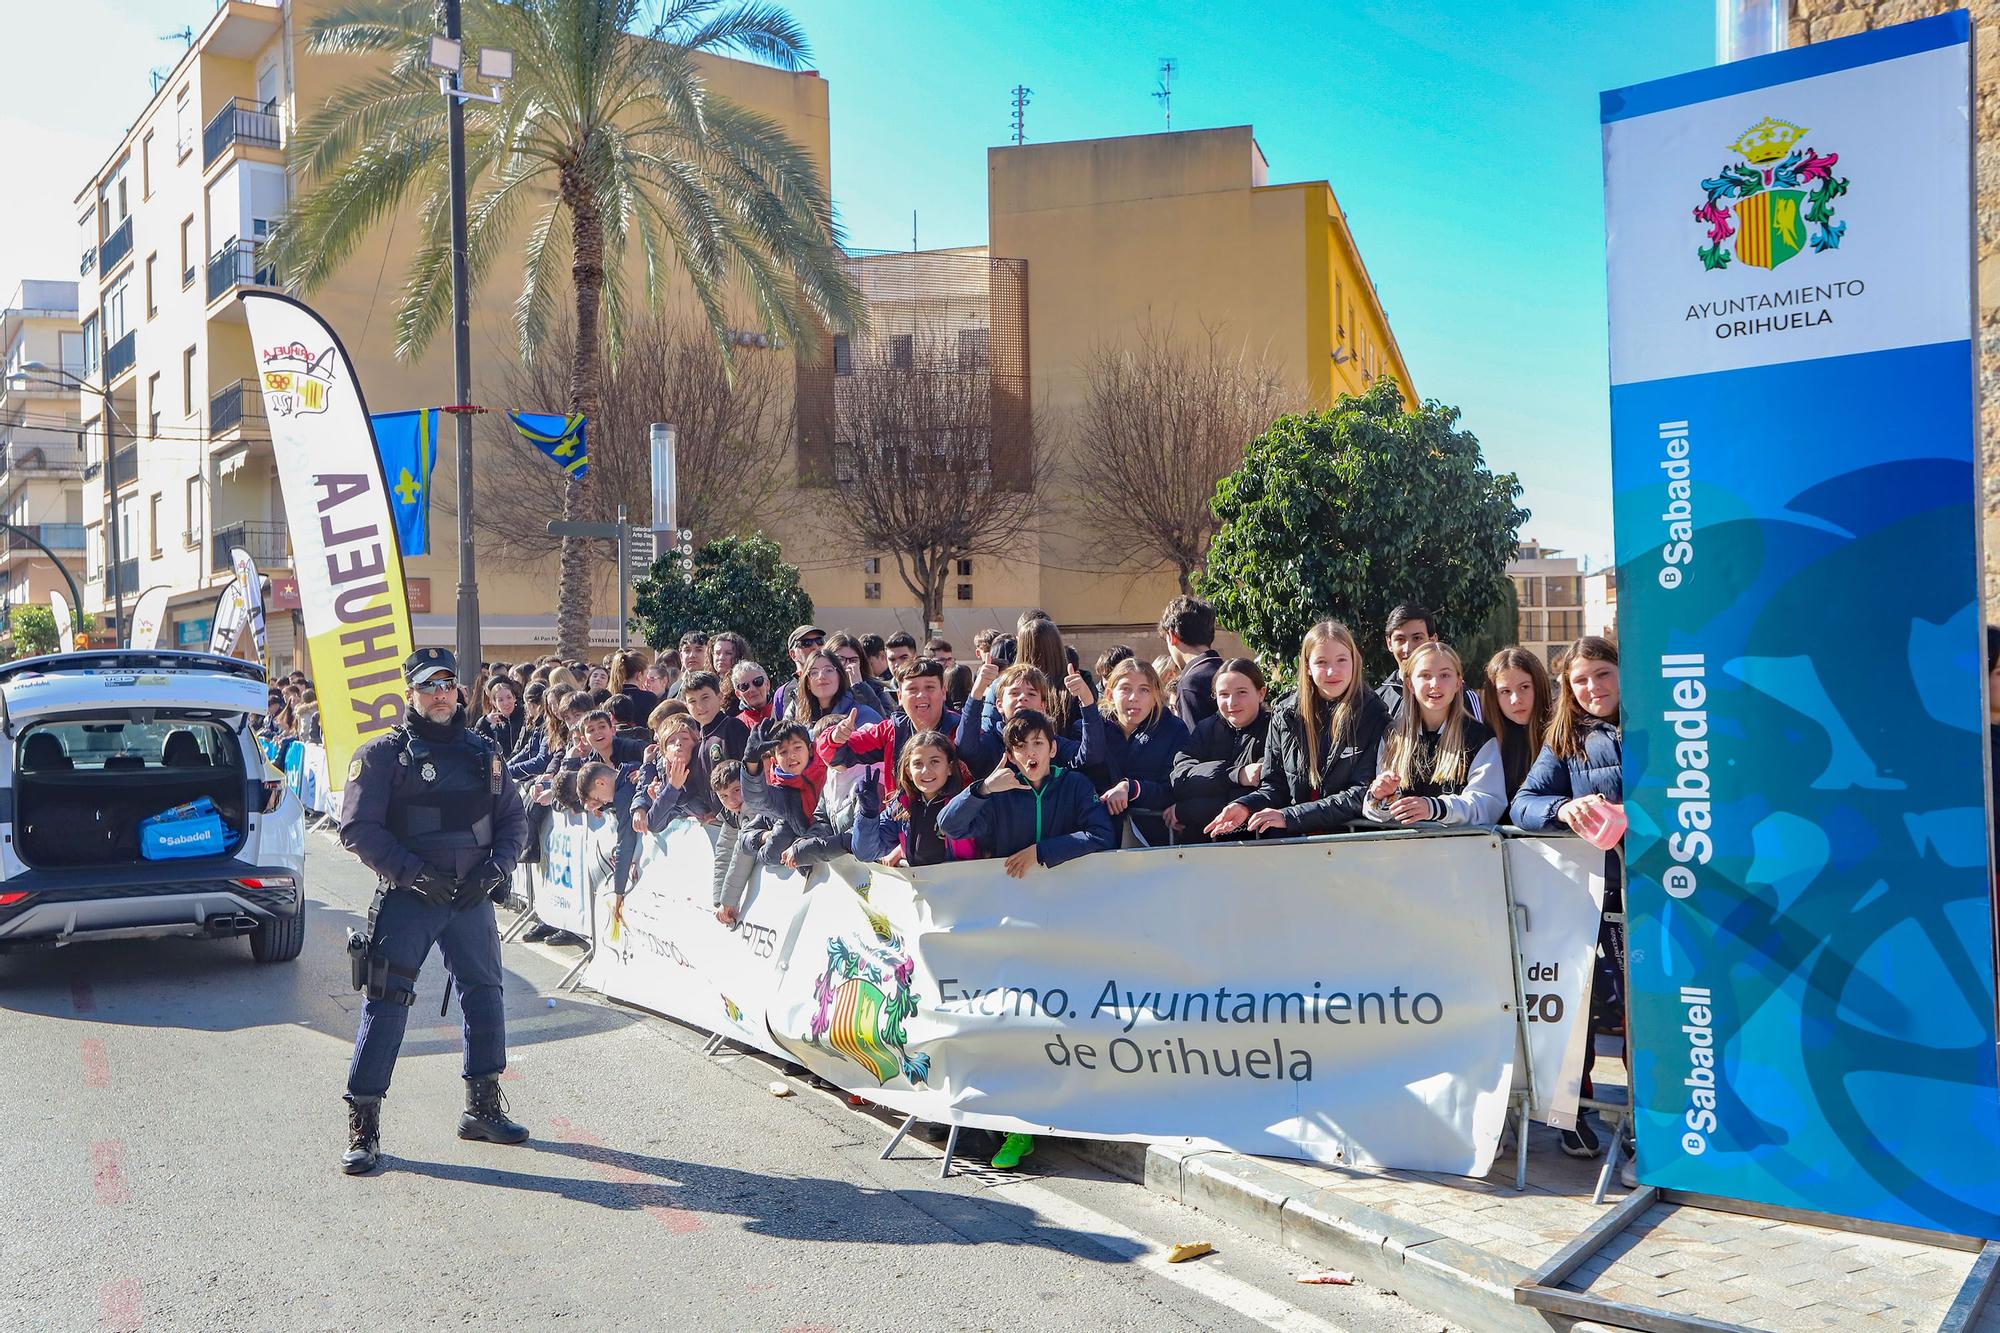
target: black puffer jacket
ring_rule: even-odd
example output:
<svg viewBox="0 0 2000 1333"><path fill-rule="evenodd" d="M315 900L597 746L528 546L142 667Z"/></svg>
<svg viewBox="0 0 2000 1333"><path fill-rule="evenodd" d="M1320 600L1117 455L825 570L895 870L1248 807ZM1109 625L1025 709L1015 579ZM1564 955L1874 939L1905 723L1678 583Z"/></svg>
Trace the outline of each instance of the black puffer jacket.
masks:
<svg viewBox="0 0 2000 1333"><path fill-rule="evenodd" d="M1255 720L1241 731L1231 726L1218 712L1202 719L1175 759L1172 771L1173 794L1182 828L1182 841L1206 841L1205 827L1229 804L1257 789L1241 785L1231 776L1245 766L1262 760L1272 716L1268 709L1261 709Z"/></svg>
<svg viewBox="0 0 2000 1333"><path fill-rule="evenodd" d="M1379 697L1364 689L1352 724L1343 736L1327 737L1332 709L1321 700L1321 757L1316 773L1306 760L1305 739L1293 696L1289 695L1272 706L1272 720L1266 740L1261 788L1239 801L1249 810L1281 809L1287 817L1287 831L1296 835L1338 832L1363 819L1362 809L1368 787L1376 775L1380 741L1389 722L1388 709Z"/></svg>

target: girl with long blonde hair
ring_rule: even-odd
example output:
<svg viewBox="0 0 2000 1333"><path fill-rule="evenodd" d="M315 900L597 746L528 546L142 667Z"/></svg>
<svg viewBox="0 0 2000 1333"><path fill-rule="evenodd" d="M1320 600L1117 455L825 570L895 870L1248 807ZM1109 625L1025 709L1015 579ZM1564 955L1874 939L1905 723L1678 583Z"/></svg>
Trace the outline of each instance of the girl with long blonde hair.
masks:
<svg viewBox="0 0 2000 1333"><path fill-rule="evenodd" d="M1172 771L1176 755L1189 741L1189 730L1168 708L1169 696L1153 665L1135 657L1120 660L1106 673L1098 709L1103 724L1090 729L1075 761L1100 792L1100 798L1122 832L1127 822L1148 845L1165 845L1178 832L1179 822L1173 811Z"/></svg>
<svg viewBox="0 0 2000 1333"><path fill-rule="evenodd" d="M1433 639L1414 647L1404 665L1405 703L1381 743L1377 772L1363 809L1368 818L1380 823L1409 824L1424 822L1491 826L1498 823L1506 808L1498 745L1485 725L1471 714L1465 700L1462 664L1455 650Z"/></svg>

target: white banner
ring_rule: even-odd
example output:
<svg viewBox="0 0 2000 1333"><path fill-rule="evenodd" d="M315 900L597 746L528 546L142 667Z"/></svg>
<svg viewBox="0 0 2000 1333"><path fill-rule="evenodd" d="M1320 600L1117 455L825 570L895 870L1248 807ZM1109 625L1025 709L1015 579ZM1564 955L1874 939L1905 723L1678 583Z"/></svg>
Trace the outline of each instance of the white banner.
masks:
<svg viewBox="0 0 2000 1333"><path fill-rule="evenodd" d="M1515 902L1532 1081L1532 1117L1561 1129L1574 1128L1588 1049L1588 1016L1605 885L1605 854L1579 838L1565 835L1508 837L1501 845Z"/></svg>
<svg viewBox="0 0 2000 1333"><path fill-rule="evenodd" d="M545 924L587 937L592 933L592 904L609 886L614 870L617 835L611 819L552 811L543 830L540 860L532 882L532 902L536 917Z"/></svg>
<svg viewBox="0 0 2000 1333"><path fill-rule="evenodd" d="M257 661L269 667L267 636L262 582L254 559L244 548L235 547L231 549L232 566L247 606L252 639Z"/></svg>
<svg viewBox="0 0 2000 1333"><path fill-rule="evenodd" d="M664 832L641 835L635 857L639 880L621 900L607 893L598 899L598 947L584 981L605 995L692 1022L734 1041L783 1057L767 1026L767 1005L776 992L778 964L806 896L807 878L780 866L755 878L735 927L724 926L715 916L711 874L716 829L679 819ZM825 880L829 891L842 885Z"/></svg>
<svg viewBox="0 0 2000 1333"><path fill-rule="evenodd" d="M214 613L210 651L225 656L234 656L239 638L248 616L248 607L244 597L240 579L233 579L223 590Z"/></svg>
<svg viewBox="0 0 2000 1333"><path fill-rule="evenodd" d="M1156 849L1095 856L1013 881L994 860L902 871L841 859L807 881L792 871L759 872L736 929L716 923L711 905L713 833L680 821L640 840L637 883L620 904L605 894L598 905L598 949L585 980L596 989L796 1061L868 1099L934 1121L1101 1138L1166 1141L1331 1161L1483 1174L1490 1165L1514 1080L1517 1033L1500 838L1493 834L1363 836L1294 844ZM1568 1044L1588 1003L1572 989L1587 980L1598 912L1592 888L1550 882L1576 870L1575 848L1533 839L1520 878L1535 963L1554 969L1534 1050Z"/></svg>
<svg viewBox="0 0 2000 1333"><path fill-rule="evenodd" d="M308 306L278 293L262 290L240 293L249 325L297 570L302 615L330 767L346 773L355 748L401 723L403 714L402 662L414 650L405 584L388 494L363 397L350 360L335 334ZM256 587L244 587L246 605L260 600Z"/></svg>
<svg viewBox="0 0 2000 1333"><path fill-rule="evenodd" d="M50 604L56 623L59 651L67 653L75 650L75 617L69 601L61 591L52 589L50 593Z"/></svg>
<svg viewBox="0 0 2000 1333"><path fill-rule="evenodd" d="M166 609L171 590L165 585L154 585L141 593L131 613L126 642L128 648L153 650L159 647L160 633L164 625Z"/></svg>

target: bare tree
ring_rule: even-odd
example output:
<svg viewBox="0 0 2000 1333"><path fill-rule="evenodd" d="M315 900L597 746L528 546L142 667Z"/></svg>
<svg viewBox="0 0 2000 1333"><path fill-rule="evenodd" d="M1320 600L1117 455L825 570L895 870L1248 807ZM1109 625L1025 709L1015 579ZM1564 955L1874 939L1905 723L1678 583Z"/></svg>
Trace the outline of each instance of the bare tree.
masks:
<svg viewBox="0 0 2000 1333"><path fill-rule="evenodd" d="M630 523L651 522L649 425L666 421L676 426L679 523L702 539L748 533L775 518L786 496L780 475L793 439L792 391L787 353L744 349L736 352L734 382L707 329L661 316L646 316L625 330L619 362L605 370L600 413L587 427L591 482L572 521L613 522L619 504L626 506ZM486 425L494 447L487 496L474 520L509 552L533 557L561 549L561 539L546 536L546 523L564 517L566 475L499 416ZM532 366L518 366L508 375L507 388L516 410L560 411L569 394L569 356L559 344Z"/></svg>
<svg viewBox="0 0 2000 1333"><path fill-rule="evenodd" d="M1276 368L1226 340L1221 329L1204 325L1199 339L1178 340L1171 323L1159 325L1142 320L1129 344L1097 344L1082 364L1087 394L1078 414L1077 466L1087 478L1094 554L1112 568L1173 566L1182 592L1192 592L1192 573L1200 568L1218 525L1209 507L1217 482L1240 464L1246 444L1292 406L1295 395Z"/></svg>
<svg viewBox="0 0 2000 1333"><path fill-rule="evenodd" d="M984 357L941 335L911 335L870 343L865 359L835 377L832 509L852 554L890 553L904 584L920 600L927 626L940 628L945 585L958 558L1019 556L1022 537L1032 534L1041 455L1024 386L992 373Z"/></svg>

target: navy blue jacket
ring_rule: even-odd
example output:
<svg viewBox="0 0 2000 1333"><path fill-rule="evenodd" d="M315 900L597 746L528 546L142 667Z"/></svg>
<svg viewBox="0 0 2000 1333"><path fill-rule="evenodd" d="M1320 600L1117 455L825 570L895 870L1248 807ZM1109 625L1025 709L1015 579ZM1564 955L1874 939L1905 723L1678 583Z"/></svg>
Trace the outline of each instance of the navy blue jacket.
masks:
<svg viewBox="0 0 2000 1333"><path fill-rule="evenodd" d="M961 758L974 773L983 777L997 767L1006 756L1001 728L988 725L988 714L997 719L998 709L979 698L969 698L960 717L955 742ZM1078 708L1070 729L1057 737L1054 765L1061 767L1076 767L1084 735L1102 728L1102 719L1095 708Z"/></svg>
<svg viewBox="0 0 2000 1333"><path fill-rule="evenodd" d="M547 747L547 733L545 728L538 726L527 737L506 769L508 776L518 782L527 780L545 772L552 766Z"/></svg>
<svg viewBox="0 0 2000 1333"><path fill-rule="evenodd" d="M1584 751L1582 757L1562 759L1545 745L1511 802L1509 815L1516 826L1529 831L1565 830L1556 813L1569 800L1595 794L1614 802L1622 802L1622 749L1619 729L1611 724L1592 718L1580 727Z"/></svg>
<svg viewBox="0 0 2000 1333"><path fill-rule="evenodd" d="M1111 819L1088 778L1073 770L1055 767L1039 789L1004 791L990 797L983 793L983 780L972 784L955 796L938 817L938 828L947 838L971 838L985 857L1005 857L1030 846L1036 847L1039 864L1051 867L1092 852L1112 850L1116 844Z"/></svg>
<svg viewBox="0 0 2000 1333"><path fill-rule="evenodd" d="M1138 813L1140 832L1150 844L1165 845L1169 834L1159 814L1174 803L1172 777L1175 758L1188 742L1191 733L1178 717L1164 710L1150 723L1128 736L1119 725L1100 719L1099 724L1087 732L1075 761L1102 793L1125 781L1136 785L1127 811Z"/></svg>
<svg viewBox="0 0 2000 1333"><path fill-rule="evenodd" d="M1175 800L1182 826L1181 841L1207 841L1206 826L1230 803L1244 798L1257 788L1239 785L1231 776L1245 766L1262 760L1271 719L1270 710L1261 708L1255 720L1241 731L1233 727L1217 712L1197 725L1175 759L1172 775Z"/></svg>
<svg viewBox="0 0 2000 1333"><path fill-rule="evenodd" d="M1220 655L1211 647L1191 659L1182 670L1175 687L1174 712L1190 730L1207 718L1216 715L1218 710L1213 691L1213 683L1221 665Z"/></svg>

